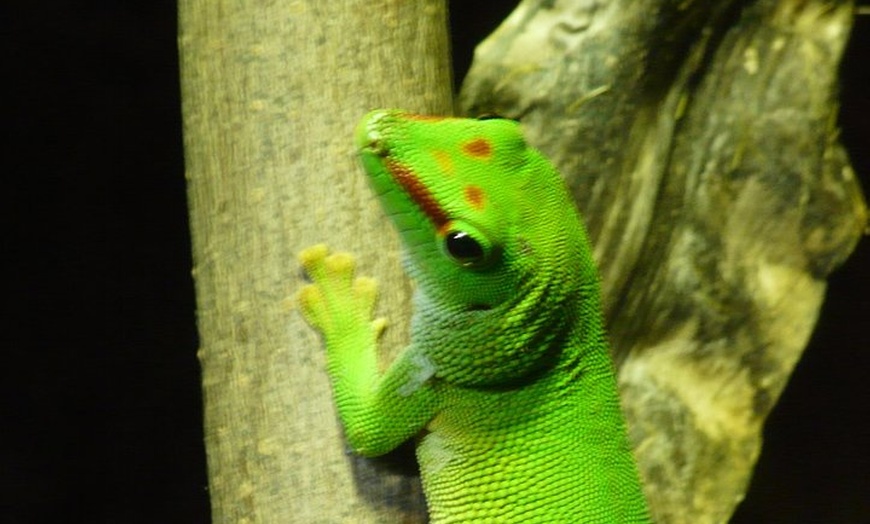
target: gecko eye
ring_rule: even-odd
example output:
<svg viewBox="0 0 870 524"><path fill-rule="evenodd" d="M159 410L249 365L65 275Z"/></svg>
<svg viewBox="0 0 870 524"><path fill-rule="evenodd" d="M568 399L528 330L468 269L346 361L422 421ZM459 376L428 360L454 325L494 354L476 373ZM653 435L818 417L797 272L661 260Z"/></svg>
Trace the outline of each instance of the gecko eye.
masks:
<svg viewBox="0 0 870 524"><path fill-rule="evenodd" d="M471 268L479 268L489 265L493 260L495 250L486 237L472 228L453 228L443 237L442 250L447 256L460 266Z"/></svg>
<svg viewBox="0 0 870 524"><path fill-rule="evenodd" d="M465 266L472 265L483 260L485 254L482 246L470 235L463 231L451 231L446 235L445 244L447 253L456 261Z"/></svg>
<svg viewBox="0 0 870 524"><path fill-rule="evenodd" d="M462 267L473 269L480 269L489 265L494 262L499 251L489 235L471 223L464 220L458 219L450 222L446 228L446 233L440 236L440 244L441 252L453 262Z"/></svg>

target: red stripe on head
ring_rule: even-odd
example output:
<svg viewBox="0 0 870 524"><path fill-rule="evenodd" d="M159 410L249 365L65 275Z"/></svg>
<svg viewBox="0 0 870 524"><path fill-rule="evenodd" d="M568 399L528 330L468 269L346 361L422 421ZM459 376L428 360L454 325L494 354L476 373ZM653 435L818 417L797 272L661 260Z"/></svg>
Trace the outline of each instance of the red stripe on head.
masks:
<svg viewBox="0 0 870 524"><path fill-rule="evenodd" d="M405 191L418 206L425 215L429 217L436 229L439 229L449 222L447 215L427 188L409 168L396 161L387 159L386 166L393 178Z"/></svg>

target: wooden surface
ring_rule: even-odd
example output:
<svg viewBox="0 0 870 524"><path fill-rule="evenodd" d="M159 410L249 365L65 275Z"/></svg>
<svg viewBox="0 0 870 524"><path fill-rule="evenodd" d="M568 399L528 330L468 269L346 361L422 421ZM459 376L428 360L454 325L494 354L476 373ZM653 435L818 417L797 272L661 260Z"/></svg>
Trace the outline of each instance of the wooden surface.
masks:
<svg viewBox="0 0 870 524"><path fill-rule="evenodd" d="M855 176L837 139L837 67L851 24L851 3L779 1L678 3L626 1L522 2L512 16L478 49L461 97L462 110L472 114L492 112L522 119L529 139L558 164L589 224L603 278L611 342L619 366L624 403L651 504L658 523L725 523L743 496L760 449L762 424L781 392L812 331L824 293L826 276L848 256L866 226L867 212Z"/></svg>
<svg viewBox="0 0 870 524"><path fill-rule="evenodd" d="M185 1L180 2L180 42L186 166L190 205L205 411L205 431L213 522L261 523L421 522L426 516L418 479L373 469L371 462L346 455L325 372L322 343L293 309L291 296L303 284L295 256L301 248L320 241L359 254L361 270L382 280L384 311L392 321L386 342L393 349L406 330L408 288L399 264L397 240L368 187L355 158L352 129L364 113L376 107L397 106L428 113L450 112L450 84L445 4L439 1L318 2Z"/></svg>

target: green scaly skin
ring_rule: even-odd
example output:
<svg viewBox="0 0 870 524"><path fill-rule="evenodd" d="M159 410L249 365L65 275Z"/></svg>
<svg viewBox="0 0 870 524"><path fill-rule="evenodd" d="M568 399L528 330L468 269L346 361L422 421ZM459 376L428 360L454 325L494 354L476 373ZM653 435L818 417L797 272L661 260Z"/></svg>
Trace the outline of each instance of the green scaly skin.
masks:
<svg viewBox="0 0 870 524"><path fill-rule="evenodd" d="M426 117L395 111L375 111L363 118L355 136L368 177L385 210L400 233L409 259L409 272L418 284L410 343L383 374L377 368L377 338L385 322L371 319L377 289L372 279L354 277L354 260L347 254L330 254L322 244L301 252L300 261L314 282L299 293L301 312L325 338L328 366L338 410L351 447L364 456L382 455L413 436L432 523L631 523L650 522L618 399L617 386L602 325L598 278L583 225L557 172L545 158L525 143L517 122L501 119L480 120Z"/></svg>

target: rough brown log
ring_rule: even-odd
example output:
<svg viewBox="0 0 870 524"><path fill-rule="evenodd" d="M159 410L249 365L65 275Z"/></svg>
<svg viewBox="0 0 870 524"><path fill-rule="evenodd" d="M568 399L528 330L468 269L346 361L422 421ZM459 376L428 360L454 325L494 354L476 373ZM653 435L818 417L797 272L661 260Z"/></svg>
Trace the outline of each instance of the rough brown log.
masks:
<svg viewBox="0 0 870 524"><path fill-rule="evenodd" d="M776 0L701 2L575 0L571 2L528 0L479 48L462 92L461 109L469 114L494 113L522 119L529 139L555 161L566 178L589 225L602 273L611 341L618 362L624 402L648 494L657 523L725 523L742 498L760 450L762 426L806 344L824 297L826 276L848 256L867 225L867 212L861 191L837 135L837 69L853 15L850 1Z"/></svg>

